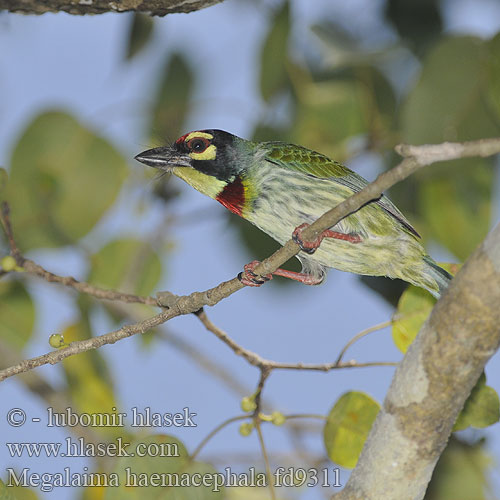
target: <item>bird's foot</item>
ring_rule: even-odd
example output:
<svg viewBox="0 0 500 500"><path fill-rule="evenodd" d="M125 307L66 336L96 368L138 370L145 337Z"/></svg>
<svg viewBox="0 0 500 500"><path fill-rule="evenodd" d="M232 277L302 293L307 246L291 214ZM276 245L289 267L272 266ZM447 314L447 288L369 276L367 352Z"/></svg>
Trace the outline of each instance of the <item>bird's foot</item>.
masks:
<svg viewBox="0 0 500 500"><path fill-rule="evenodd" d="M258 287L268 281L272 280L272 274L262 275L257 275L253 270L261 263L257 259L244 266L244 271L238 274L238 278L241 283L246 286Z"/></svg>
<svg viewBox="0 0 500 500"><path fill-rule="evenodd" d="M353 243L359 243L362 241L359 235L355 234L347 234L334 231L328 229L324 231L313 240L307 241L302 238L302 231L311 224L303 223L295 229L292 235L293 241L298 244L301 250L309 254L313 254L320 245L324 237L337 239Z"/></svg>

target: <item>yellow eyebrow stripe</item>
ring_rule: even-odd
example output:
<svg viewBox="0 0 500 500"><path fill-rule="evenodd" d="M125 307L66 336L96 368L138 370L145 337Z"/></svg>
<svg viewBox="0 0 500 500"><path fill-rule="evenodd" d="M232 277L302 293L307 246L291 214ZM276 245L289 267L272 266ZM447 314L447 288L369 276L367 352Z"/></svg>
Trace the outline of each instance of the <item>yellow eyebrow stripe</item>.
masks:
<svg viewBox="0 0 500 500"><path fill-rule="evenodd" d="M211 140L214 138L211 134L203 132L191 132L186 136L184 141L187 142L192 139L198 137L207 139Z"/></svg>

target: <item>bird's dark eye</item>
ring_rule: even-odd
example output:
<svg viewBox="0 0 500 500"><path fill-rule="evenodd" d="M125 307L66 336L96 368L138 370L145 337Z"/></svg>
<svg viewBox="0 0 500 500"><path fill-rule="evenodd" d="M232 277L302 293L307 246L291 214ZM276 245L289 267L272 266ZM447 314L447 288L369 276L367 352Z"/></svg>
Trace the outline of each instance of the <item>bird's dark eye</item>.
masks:
<svg viewBox="0 0 500 500"><path fill-rule="evenodd" d="M188 148L193 152L197 153L201 153L205 151L206 150L210 143L207 139L203 138L194 138L190 140L189 140L187 144Z"/></svg>

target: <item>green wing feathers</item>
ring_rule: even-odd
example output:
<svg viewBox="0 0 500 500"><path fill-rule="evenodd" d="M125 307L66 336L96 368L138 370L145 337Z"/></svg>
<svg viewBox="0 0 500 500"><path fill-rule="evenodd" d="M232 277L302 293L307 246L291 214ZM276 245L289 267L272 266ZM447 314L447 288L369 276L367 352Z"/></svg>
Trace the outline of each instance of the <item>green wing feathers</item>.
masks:
<svg viewBox="0 0 500 500"><path fill-rule="evenodd" d="M345 166L319 153L300 146L278 142L268 142L262 144L266 151L265 158L268 162L272 163L279 167L296 171L311 176L323 179L329 179L342 185L349 188L354 193L359 191L369 184L365 179ZM375 203L397 220L404 228L416 237L421 237L418 233L404 216L390 200L384 194Z"/></svg>

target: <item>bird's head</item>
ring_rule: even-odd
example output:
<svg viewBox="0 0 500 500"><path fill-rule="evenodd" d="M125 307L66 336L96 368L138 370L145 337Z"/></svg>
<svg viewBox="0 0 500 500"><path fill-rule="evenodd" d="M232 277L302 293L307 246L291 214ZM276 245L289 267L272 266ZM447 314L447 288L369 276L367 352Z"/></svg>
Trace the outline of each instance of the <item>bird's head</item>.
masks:
<svg viewBox="0 0 500 500"><path fill-rule="evenodd" d="M244 146L252 143L222 130L208 129L188 133L182 136L169 146L154 148L138 154L135 159L145 164L167 172L171 172L185 181L200 192L213 198L217 198L226 187L237 179L245 167L245 158L249 148Z"/></svg>

